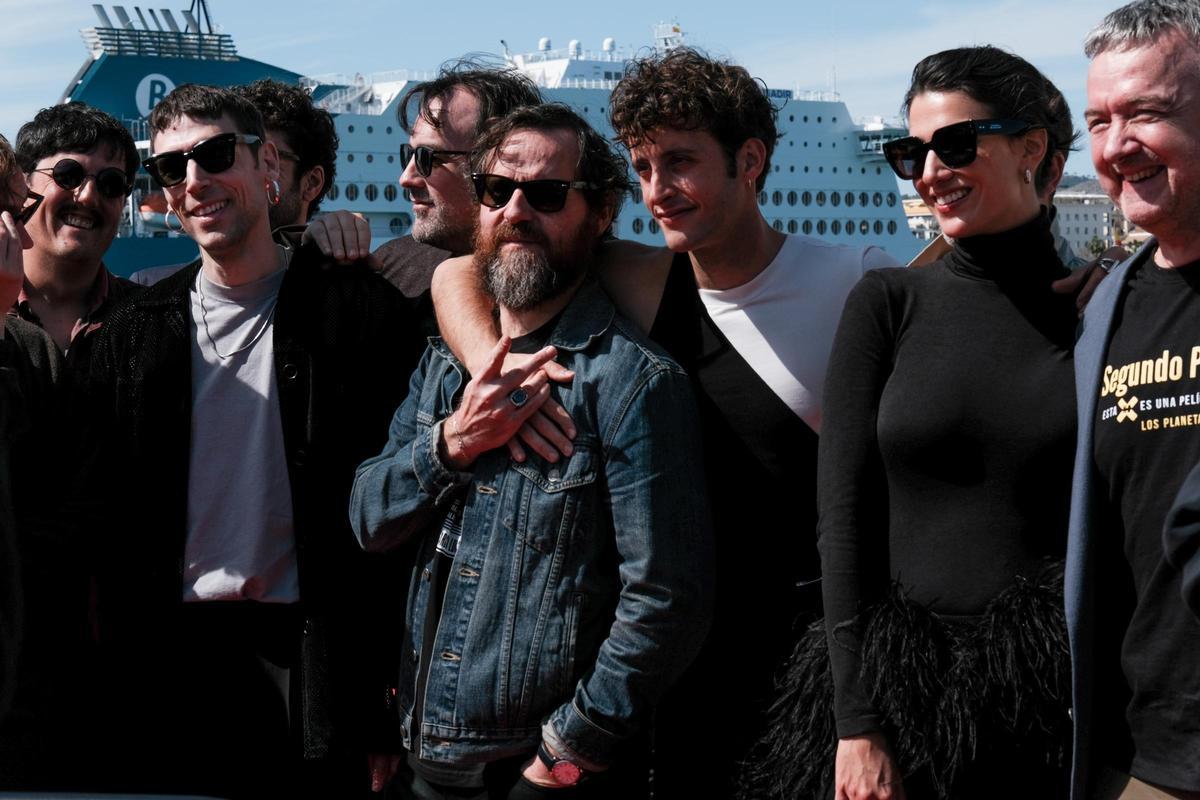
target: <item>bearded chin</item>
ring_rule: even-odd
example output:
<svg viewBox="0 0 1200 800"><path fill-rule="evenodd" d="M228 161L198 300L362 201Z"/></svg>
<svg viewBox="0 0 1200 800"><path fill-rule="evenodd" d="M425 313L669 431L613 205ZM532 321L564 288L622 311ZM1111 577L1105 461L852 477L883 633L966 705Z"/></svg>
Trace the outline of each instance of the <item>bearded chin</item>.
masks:
<svg viewBox="0 0 1200 800"><path fill-rule="evenodd" d="M527 249L521 249L507 254L494 250L484 256L482 274L485 286L500 305L515 311L527 311L554 297L572 283L571 276L557 272L544 253Z"/></svg>

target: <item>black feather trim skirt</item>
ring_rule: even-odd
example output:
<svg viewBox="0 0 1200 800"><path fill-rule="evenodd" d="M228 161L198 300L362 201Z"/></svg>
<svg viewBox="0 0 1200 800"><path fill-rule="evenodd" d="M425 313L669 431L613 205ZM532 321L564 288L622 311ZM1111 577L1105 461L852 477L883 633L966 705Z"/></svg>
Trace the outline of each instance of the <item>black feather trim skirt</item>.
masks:
<svg viewBox="0 0 1200 800"><path fill-rule="evenodd" d="M1063 797L1066 793L1071 726L1069 714L1070 665L1062 598L1062 564L1035 580L1019 579L990 603L983 614L966 618L940 616L908 598L898 585L864 617L862 641L862 672L903 777L908 798ZM741 799L832 798L837 738L833 705L833 680L824 621L812 623L798 642L777 685L777 697L770 708L768 731L751 752L739 781Z"/></svg>

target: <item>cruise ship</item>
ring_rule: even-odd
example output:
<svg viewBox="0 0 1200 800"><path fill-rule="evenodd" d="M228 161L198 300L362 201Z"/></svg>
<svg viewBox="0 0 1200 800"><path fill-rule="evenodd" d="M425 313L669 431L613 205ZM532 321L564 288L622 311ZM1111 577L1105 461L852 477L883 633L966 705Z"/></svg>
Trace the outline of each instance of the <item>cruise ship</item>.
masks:
<svg viewBox="0 0 1200 800"><path fill-rule="evenodd" d="M181 83L192 82L234 86L267 77L304 86L317 104L332 113L340 140L336 181L321 211L341 209L360 214L369 221L375 244L406 234L412 225L411 202L399 184L399 148L408 138L396 119L399 103L408 87L432 75L409 71L369 74L307 76L239 55L231 36L214 27L204 0L193 0L190 8L174 13L166 9L93 5L99 24L81 32L90 54L60 101L81 101L103 109L125 122L142 148L149 149L146 119L156 102ZM893 174L881 155L882 143L907 131L882 119L856 124L837 93L768 87L768 95L779 110L781 137L772 160L772 174L759 198L764 215L778 231L808 234L838 242L879 245L903 263L917 253L920 243L909 231ZM607 116L608 98L633 53L606 37L594 51L573 39L562 49L543 37L533 52L512 54L505 43L495 62L516 67L536 82L548 99L568 103L605 135L613 135ZM118 235L105 260L111 270L123 275L144 267L189 261L197 251L190 239L166 225L163 203L144 173L139 176ZM662 244L658 226L636 196L622 212L616 235L652 244ZM655 25L653 46L660 51L683 45L686 37L678 23Z"/></svg>

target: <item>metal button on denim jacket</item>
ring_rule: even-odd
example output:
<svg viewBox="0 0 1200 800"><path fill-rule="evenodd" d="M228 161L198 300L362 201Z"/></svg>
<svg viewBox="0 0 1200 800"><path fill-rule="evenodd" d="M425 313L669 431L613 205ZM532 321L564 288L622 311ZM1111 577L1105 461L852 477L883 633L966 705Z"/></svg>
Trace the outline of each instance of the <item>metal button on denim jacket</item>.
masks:
<svg viewBox="0 0 1200 800"><path fill-rule="evenodd" d="M351 519L363 547L381 551L415 538L419 548L409 595L404 648L418 655L432 582L424 578L435 554L436 534L452 501L462 498L464 530L450 572L434 644L422 712L419 756L434 761L481 761L533 750L547 721L556 741L584 763L607 765L615 745L645 725L656 698L690 661L704 637L711 606L711 529L706 505L694 399L685 373L617 316L596 283L581 288L550 337L562 363L576 372L572 384L552 389L579 429L571 456L552 464L532 454L524 464L512 461L504 447L482 455L467 472L451 472L437 457L441 420L448 416L464 381L463 369L440 341L434 339L413 379L408 399L395 416L384 453L360 466L352 497ZM411 747L418 659L409 657L402 668L400 697L406 744Z"/></svg>

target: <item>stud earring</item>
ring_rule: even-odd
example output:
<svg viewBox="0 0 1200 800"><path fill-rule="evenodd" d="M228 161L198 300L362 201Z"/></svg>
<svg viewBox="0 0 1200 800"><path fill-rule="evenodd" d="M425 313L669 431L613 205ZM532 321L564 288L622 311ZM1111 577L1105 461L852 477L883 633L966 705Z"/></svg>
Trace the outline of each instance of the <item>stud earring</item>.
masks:
<svg viewBox="0 0 1200 800"><path fill-rule="evenodd" d="M1028 184L1032 183L1032 173L1030 169L1026 168L1023 175L1024 183Z"/></svg>

